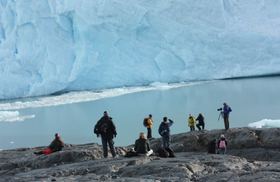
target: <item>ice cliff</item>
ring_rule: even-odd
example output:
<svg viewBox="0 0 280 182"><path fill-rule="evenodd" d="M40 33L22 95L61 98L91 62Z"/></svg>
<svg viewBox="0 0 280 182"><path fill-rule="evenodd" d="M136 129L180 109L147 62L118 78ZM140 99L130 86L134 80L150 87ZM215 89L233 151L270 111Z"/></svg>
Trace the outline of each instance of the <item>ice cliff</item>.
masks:
<svg viewBox="0 0 280 182"><path fill-rule="evenodd" d="M60 91L75 90L96 89L147 84L157 81L162 82L172 82L265 74L279 73L280 67L280 0L136 0L0 0L0 99L40 95L44 95Z"/></svg>

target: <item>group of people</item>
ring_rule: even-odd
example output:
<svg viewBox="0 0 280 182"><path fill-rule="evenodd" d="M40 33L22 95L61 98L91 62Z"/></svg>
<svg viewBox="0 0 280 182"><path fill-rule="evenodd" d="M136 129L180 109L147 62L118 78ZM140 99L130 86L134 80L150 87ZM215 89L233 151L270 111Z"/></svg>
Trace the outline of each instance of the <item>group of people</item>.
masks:
<svg viewBox="0 0 280 182"><path fill-rule="evenodd" d="M96 124L94 128L94 132L97 136L97 137L101 136L101 138L103 149L103 154L104 158L108 158L108 146L109 146L112 156L112 157L116 157L116 152L114 146L113 138L117 136L116 128L113 122L111 117L108 115L107 111L104 111L103 115ZM135 142L135 144L133 150L131 150L129 155L133 156L140 155L151 155L153 152L150 147L149 143L149 139L153 138L152 137L152 131L153 121L151 113L147 118L144 119L144 124L146 128L147 126L147 139L143 132L139 133L139 137ZM166 117L164 117L162 122L159 127L158 131L159 133L162 137L162 145L164 149L165 150L169 152L169 157L174 157L174 153L170 147L170 128L174 122Z"/></svg>
<svg viewBox="0 0 280 182"><path fill-rule="evenodd" d="M190 131L195 131L195 124L199 131L204 130L205 126L204 119L203 115L200 112L198 116L195 120L195 117L191 114L189 114L188 123L189 128L190 126ZM196 122L196 121L198 121L197 125Z"/></svg>
<svg viewBox="0 0 280 182"><path fill-rule="evenodd" d="M218 139L214 139L208 143L208 153L213 154L226 154L227 148L227 146L228 144L224 134L221 134L220 138L217 140Z"/></svg>
<svg viewBox="0 0 280 182"><path fill-rule="evenodd" d="M104 158L108 158L108 146L109 146L112 157L117 157L116 152L114 147L114 143L113 139L117 136L116 128L114 123L112 119L109 115L107 111L104 111L103 115L97 122L94 128L94 133L99 137L101 136L102 145L103 149L103 154ZM150 147L149 141L152 137L152 131L153 123L152 114L148 114L150 115L144 119L143 123L147 130L147 139L143 132L139 133L139 138L135 141L134 149L130 151L131 156L142 155L150 156L153 152ZM158 132L162 139L162 146L161 151L165 151L169 157L174 157L174 153L170 146L170 127L173 125L174 121L166 117L163 117L163 120L158 128ZM38 152L33 152L38 155L44 154L47 155L54 152L62 150L64 144L60 138L60 137L56 132L55 138L52 142L47 148L43 150ZM209 143L208 150L209 153L225 153L226 151L227 142L223 134L218 142L216 140ZM190 128L190 131L194 131L196 121L198 121L196 127L200 130L204 130L205 126L204 118L201 112L196 119L189 113L188 124ZM225 103L223 103L223 108L219 108L218 111L221 111L220 114L224 119L225 129L228 130L229 128L229 113L233 110ZM215 152L212 151L215 150Z"/></svg>

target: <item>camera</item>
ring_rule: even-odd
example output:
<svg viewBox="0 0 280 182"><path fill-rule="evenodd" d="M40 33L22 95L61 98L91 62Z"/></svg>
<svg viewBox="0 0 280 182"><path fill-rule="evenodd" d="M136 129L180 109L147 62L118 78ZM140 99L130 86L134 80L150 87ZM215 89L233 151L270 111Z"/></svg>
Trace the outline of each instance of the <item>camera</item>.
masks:
<svg viewBox="0 0 280 182"><path fill-rule="evenodd" d="M222 108L218 108L217 111L222 111Z"/></svg>

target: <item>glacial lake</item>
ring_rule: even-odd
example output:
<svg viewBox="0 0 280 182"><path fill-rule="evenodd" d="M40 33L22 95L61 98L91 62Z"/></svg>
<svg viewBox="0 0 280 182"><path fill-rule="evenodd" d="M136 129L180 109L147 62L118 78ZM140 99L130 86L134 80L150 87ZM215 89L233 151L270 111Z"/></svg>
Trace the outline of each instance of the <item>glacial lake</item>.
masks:
<svg viewBox="0 0 280 182"><path fill-rule="evenodd" d="M271 119L275 120L280 119L280 112L279 108L280 104L279 94L280 84L280 77L264 77L259 78L213 81L170 89L162 89L138 92L114 97L110 97L92 101L53 106L17 109L15 112L19 112L21 115L32 116L22 121L12 122L0 122L0 149L8 149L12 148L41 146L48 145L57 131L60 134L65 143L78 144L95 142L101 144L100 139L93 134L93 128L96 122L102 115L104 110L108 111L116 125L118 134L114 144L121 146L132 144L138 136L139 132L147 130L143 126L143 118L151 113L154 119L153 137L159 137L157 130L163 116L166 116L174 120L174 124L171 130L172 134L190 131L187 125L187 119L189 112L196 116L201 112L205 117L206 129L224 129L223 119L218 120L219 113L216 109L222 107L222 102L227 102L233 110L230 116L230 127L242 127L246 126L250 123L264 119Z"/></svg>

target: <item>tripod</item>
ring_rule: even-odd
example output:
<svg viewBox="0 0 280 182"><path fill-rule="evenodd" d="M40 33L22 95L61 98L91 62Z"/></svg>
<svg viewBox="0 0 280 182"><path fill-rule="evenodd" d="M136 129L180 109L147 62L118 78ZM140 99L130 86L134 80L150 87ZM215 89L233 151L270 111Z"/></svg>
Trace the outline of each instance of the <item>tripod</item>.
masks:
<svg viewBox="0 0 280 182"><path fill-rule="evenodd" d="M219 122L221 115L223 118L223 112L222 110L219 114L218 120Z"/></svg>

